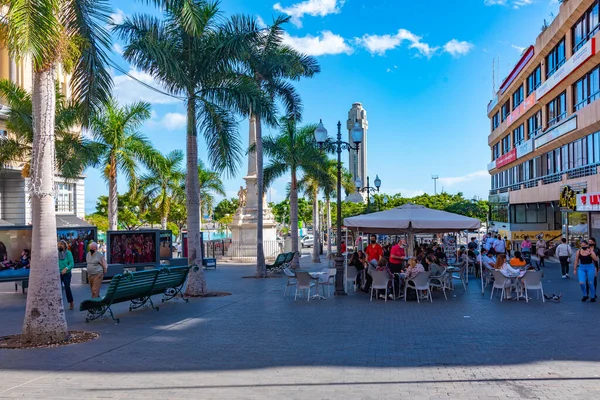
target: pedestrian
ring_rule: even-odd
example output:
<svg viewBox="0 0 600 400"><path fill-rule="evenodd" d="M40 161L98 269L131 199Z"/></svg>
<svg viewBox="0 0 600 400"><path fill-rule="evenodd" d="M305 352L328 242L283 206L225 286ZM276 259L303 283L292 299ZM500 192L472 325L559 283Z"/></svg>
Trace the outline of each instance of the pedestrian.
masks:
<svg viewBox="0 0 600 400"><path fill-rule="evenodd" d="M600 261L600 248L597 246L595 238L591 237L588 241L591 249L592 249ZM596 261L594 262L596 269L596 274L594 278L594 287L597 288L597 278L599 267L599 263L600 262ZM588 286L588 294L589 292L589 284ZM597 291L595 297L596 299L597 297Z"/></svg>
<svg viewBox="0 0 600 400"><path fill-rule="evenodd" d="M346 244L344 240L342 240L340 246L342 255L343 253L344 255L347 251L347 247Z"/></svg>
<svg viewBox="0 0 600 400"><path fill-rule="evenodd" d="M61 281L65 289L65 293L69 304L69 310L74 310L74 301L72 291L70 286L72 277L72 269L74 266L74 259L72 253L68 248L67 243L63 240L58 243L58 261Z"/></svg>
<svg viewBox="0 0 600 400"><path fill-rule="evenodd" d="M504 255L506 253L506 249L505 242L498 236L494 242L493 247L494 250L497 255L502 254Z"/></svg>
<svg viewBox="0 0 600 400"><path fill-rule="evenodd" d="M86 256L88 280L89 282L92 295L92 298L98 298L99 297L100 290L104 275L107 271L107 265L106 260L102 254L97 251L98 247L97 243L93 242L89 245L89 251Z"/></svg>
<svg viewBox="0 0 600 400"><path fill-rule="evenodd" d="M556 251L556 256L558 256L561 266L562 279L566 279L569 278L569 268L570 258L572 254L571 247L567 243L567 239L562 237L561 241L562 243L557 246Z"/></svg>
<svg viewBox="0 0 600 400"><path fill-rule="evenodd" d="M383 256L383 249L377 242L377 236L373 234L373 235L370 236L370 242L369 244L364 251L367 256L367 261L369 262L373 260L377 263Z"/></svg>
<svg viewBox="0 0 600 400"><path fill-rule="evenodd" d="M507 236L504 236L504 240L506 252L507 258L510 258L511 254L512 247L512 243L511 240L508 239Z"/></svg>
<svg viewBox="0 0 600 400"><path fill-rule="evenodd" d="M400 273L402 269L402 266L406 256L405 252L401 245L400 240L391 248L390 252L389 265L391 271L395 273Z"/></svg>
<svg viewBox="0 0 600 400"><path fill-rule="evenodd" d="M523 255L523 256L530 264L531 252L531 243L529 240L528 236L524 236L524 238L522 242L521 243L521 251Z"/></svg>
<svg viewBox="0 0 600 400"><path fill-rule="evenodd" d="M579 249L576 254L574 265L574 275L578 277L583 296L581 301L584 302L590 298L592 302L596 302L594 280L593 278L596 276L596 268L594 262L599 262L595 252L591 250L589 244L586 240L582 240L580 249ZM586 281L589 286L589 297L586 289Z"/></svg>
<svg viewBox="0 0 600 400"><path fill-rule="evenodd" d="M543 240L543 236L541 234L538 238L538 242L536 244L536 252L539 258L540 262L540 267L545 267L546 248L547 248L546 242Z"/></svg>

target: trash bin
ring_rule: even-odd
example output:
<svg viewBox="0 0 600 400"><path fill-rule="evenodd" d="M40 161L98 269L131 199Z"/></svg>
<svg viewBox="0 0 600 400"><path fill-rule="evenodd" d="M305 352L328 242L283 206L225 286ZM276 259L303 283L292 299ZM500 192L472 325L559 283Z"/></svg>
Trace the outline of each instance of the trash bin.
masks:
<svg viewBox="0 0 600 400"><path fill-rule="evenodd" d="M82 268L80 269L81 273L81 283L84 284L89 284L87 270L87 268Z"/></svg>

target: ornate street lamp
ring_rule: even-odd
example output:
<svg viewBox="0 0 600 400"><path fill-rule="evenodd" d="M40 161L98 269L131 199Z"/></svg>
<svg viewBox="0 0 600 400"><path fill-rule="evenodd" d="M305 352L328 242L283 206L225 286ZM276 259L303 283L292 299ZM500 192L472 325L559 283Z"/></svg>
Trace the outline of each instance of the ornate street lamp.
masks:
<svg viewBox="0 0 600 400"><path fill-rule="evenodd" d="M337 140L330 139L326 130L321 120L314 133L316 141L321 149L326 145L332 145L337 153L337 222L337 226L336 245L337 247L335 259L336 276L335 285L335 295L346 295L344 281L344 258L341 249L341 241L342 237L341 228L342 223L341 216L342 212L341 205L341 196L342 188L341 184L342 170L341 154L343 150L354 151L358 154L360 144L363 139L363 130L357 122L351 130L352 140L355 146L347 142L342 141L341 128L341 122L338 120L337 129Z"/></svg>
<svg viewBox="0 0 600 400"><path fill-rule="evenodd" d="M379 192L379 190L381 186L381 181L377 174L374 183L375 183L375 187L371 187L370 184L370 179L367 175L367 185L364 187L360 187L362 186L362 182L360 178L356 180L355 184L356 186L357 192L363 192L367 193L367 214L370 210L370 193L374 193Z"/></svg>

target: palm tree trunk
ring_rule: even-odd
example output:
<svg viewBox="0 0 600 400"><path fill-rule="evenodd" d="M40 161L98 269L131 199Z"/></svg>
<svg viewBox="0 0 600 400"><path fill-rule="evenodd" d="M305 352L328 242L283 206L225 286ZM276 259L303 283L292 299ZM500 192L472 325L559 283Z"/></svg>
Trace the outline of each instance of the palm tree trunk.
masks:
<svg viewBox="0 0 600 400"><path fill-rule="evenodd" d="M165 214L165 216L161 217L161 228L162 230L166 230L167 228L167 222L168 218Z"/></svg>
<svg viewBox="0 0 600 400"><path fill-rule="evenodd" d="M298 199L297 182L296 171L295 167L291 167L291 179L290 202L290 231L292 243L292 251L297 254L298 251ZM292 262L292 268L299 268L299 260L298 256L295 256Z"/></svg>
<svg viewBox="0 0 600 400"><path fill-rule="evenodd" d="M329 197L328 196L326 200L327 216L327 256L328 260L331 258L332 250L331 232L332 232L331 226L332 222L331 215L331 206Z"/></svg>
<svg viewBox="0 0 600 400"><path fill-rule="evenodd" d="M33 129L31 191L32 213L32 241L31 264L25 316L23 324L23 337L33 343L59 342L68 339L68 329L64 311L56 245L57 236L54 199L55 115L56 106L54 66L47 70L34 72L32 101L33 111Z"/></svg>
<svg viewBox="0 0 600 400"><path fill-rule="evenodd" d="M319 215L318 190L313 190L313 195L312 193L313 201L313 237L314 235L312 254L312 263L320 263L320 238Z"/></svg>
<svg viewBox="0 0 600 400"><path fill-rule="evenodd" d="M257 183L258 198L257 219L257 266L256 275L260 278L265 278L267 275L264 252L263 241L263 225L264 209L263 199L264 185L263 162L262 128L261 123L260 116L254 114L256 133L256 161ZM250 119L250 123L252 123L252 116Z"/></svg>
<svg viewBox="0 0 600 400"><path fill-rule="evenodd" d="M110 167L109 174L109 189L108 210L109 230L118 230L118 222L117 218L118 214L118 198L117 179L117 175L116 160L114 155L111 155Z"/></svg>
<svg viewBox="0 0 600 400"><path fill-rule="evenodd" d="M188 98L187 109L187 141L186 158L187 166L186 187L188 218L187 222L188 232L188 262L190 266L194 266L190 269L185 294L187 296L200 296L206 292L206 282L202 265L203 256L202 252L200 234L200 207L199 186L198 163L198 153L196 119L196 105L194 97Z"/></svg>

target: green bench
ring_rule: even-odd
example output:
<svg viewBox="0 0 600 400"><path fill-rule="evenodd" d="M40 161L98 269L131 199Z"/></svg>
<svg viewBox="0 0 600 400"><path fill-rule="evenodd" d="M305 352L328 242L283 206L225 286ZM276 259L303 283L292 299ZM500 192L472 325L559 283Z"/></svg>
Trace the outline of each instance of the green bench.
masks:
<svg viewBox="0 0 600 400"><path fill-rule="evenodd" d="M189 266L182 266L178 267L166 267L153 270L139 271L115 275L109 285L106 293L103 297L83 301L80 305L80 311L88 311L86 322L104 317L107 310L113 320L119 323L120 319L114 317L111 306L118 303L130 301L129 311L149 305L158 312L159 308L154 305L151 296L159 294L163 294L162 302L175 298L179 295L183 298L181 291L189 272ZM189 299L184 299L187 303Z"/></svg>
<svg viewBox="0 0 600 400"><path fill-rule="evenodd" d="M287 253L282 253L278 255L273 264L267 264L266 266L268 273L281 272L285 268L289 267L296 253L294 252Z"/></svg>

